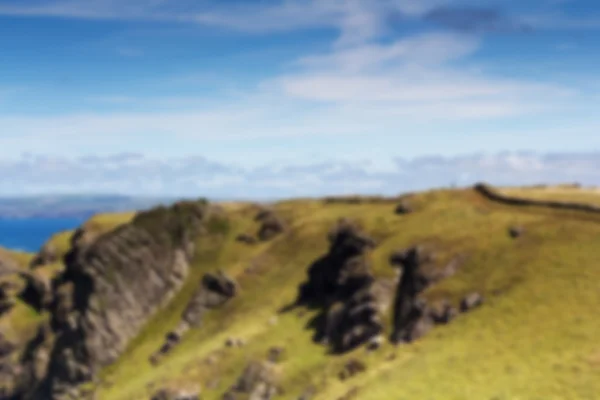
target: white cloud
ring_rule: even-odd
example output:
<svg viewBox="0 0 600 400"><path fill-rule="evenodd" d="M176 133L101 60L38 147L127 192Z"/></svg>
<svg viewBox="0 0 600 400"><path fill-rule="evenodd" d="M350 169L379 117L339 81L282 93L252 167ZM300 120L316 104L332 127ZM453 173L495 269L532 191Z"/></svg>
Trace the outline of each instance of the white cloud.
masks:
<svg viewBox="0 0 600 400"><path fill-rule="evenodd" d="M325 163L272 166L268 164L253 169L211 161L199 156L175 159L158 159L129 154L90 158L76 158L37 156L28 156L17 160L0 162L0 167L9 179L0 182L0 195L29 194L94 193L116 193L138 195L204 196L224 198L279 198L295 196L317 196L337 194L380 194L391 195L406 191L445 186L452 184L469 185L481 180L498 185L512 185L545 183L578 182L588 185L600 185L600 153L566 153L548 154L522 153L502 153L498 154L476 154L451 157L423 157L410 160L396 159L395 168L384 171L371 170L362 161L333 161Z"/></svg>

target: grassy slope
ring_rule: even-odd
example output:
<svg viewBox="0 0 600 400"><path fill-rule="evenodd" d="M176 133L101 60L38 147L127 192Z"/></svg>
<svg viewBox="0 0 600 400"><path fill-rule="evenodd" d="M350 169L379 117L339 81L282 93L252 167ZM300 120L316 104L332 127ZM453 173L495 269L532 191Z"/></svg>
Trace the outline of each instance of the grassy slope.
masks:
<svg viewBox="0 0 600 400"><path fill-rule="evenodd" d="M346 204L326 204L316 201L292 201L276 205L279 213L290 221L291 231L271 242L251 247L233 241L236 234L257 228L252 220L255 210L249 207L232 207L227 210L232 219L229 227L220 227L221 234L200 242L200 252L191 276L180 295L151 321L120 362L107 369L103 377L107 383L98 395L101 400L147 399L152 389L149 385L202 386L215 382L216 388L203 390L205 399L217 399L233 382L249 359L263 358L269 346L282 345L289 354L282 366L282 385L286 391L284 399L295 399L311 382L320 388L317 399L327 400L336 399L354 386L360 388L360 400L415 399L512 399L594 399L600 391L600 346L596 333L600 331L600 320L597 315L600 298L600 217L572 213L509 207L492 203L469 191L438 191L421 194L415 199L417 212L406 216L393 215L394 203ZM327 250L326 233L340 216L360 220L367 231L381 243L371 256L377 275L391 275L386 258L392 250L423 242L434 244L442 260L458 253L468 258L458 274L426 292L427 297L457 299L474 288L487 295L486 305L444 327L440 327L413 345L394 348L387 343L379 352L368 355L361 348L353 354L339 357L326 356L323 348L310 342L311 332L303 328L311 315L300 316L296 311L279 316L277 325L269 325L270 318L293 299L310 263ZM158 348L165 333L173 327L202 273L222 268L239 279L243 293L223 309L208 315L202 327L188 334L181 345L157 367L151 367L147 361L149 354ZM342 384L335 376L347 357L362 357L369 367L367 372ZM505 230L515 222L525 226L528 233L517 241L510 240ZM225 349L223 343L228 336L246 338L247 344L243 349ZM252 263L258 265L258 272L249 275L242 272ZM211 354L217 361L209 367L204 361Z"/></svg>

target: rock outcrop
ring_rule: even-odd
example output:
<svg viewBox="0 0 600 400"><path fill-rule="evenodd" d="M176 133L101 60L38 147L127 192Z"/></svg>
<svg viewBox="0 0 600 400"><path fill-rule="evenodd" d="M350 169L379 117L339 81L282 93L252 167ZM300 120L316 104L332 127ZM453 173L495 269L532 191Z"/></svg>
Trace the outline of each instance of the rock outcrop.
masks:
<svg viewBox="0 0 600 400"><path fill-rule="evenodd" d="M328 345L333 352L345 352L365 343L382 332L381 312L390 297L391 286L376 282L366 258L366 252L375 247L374 241L359 231L357 226L347 220L342 220L329 234L330 248L328 254L318 260L308 270L308 281L301 286L296 304L322 309L322 312L311 322L315 329L315 340Z"/></svg>
<svg viewBox="0 0 600 400"><path fill-rule="evenodd" d="M132 221L96 238L80 230L73 235L71 249L64 258L65 270L52 284L52 303L46 307L51 311L52 340L46 365L38 365L38 369L45 370L43 376L31 375L23 389L23 398L46 400L77 398L76 386L93 379L99 369L116 361L147 320L179 290L188 272L188 264L194 253L194 243L200 233L206 212L206 204L193 202L180 202L169 208L161 207L138 214ZM35 359L48 342L44 337L35 339L29 346L29 358ZM30 287L37 287L36 282L30 281Z"/></svg>
<svg viewBox="0 0 600 400"><path fill-rule="evenodd" d="M456 317L458 311L448 301L443 300L433 304L429 304L419 296L427 287L454 274L462 261L462 257L455 257L441 271L424 268L434 263L433 254L423 247L416 246L405 250L393 253L390 258L390 265L400 269L400 277L397 288L393 313L393 328L391 338L392 343L411 342L427 334L435 324L446 324Z"/></svg>

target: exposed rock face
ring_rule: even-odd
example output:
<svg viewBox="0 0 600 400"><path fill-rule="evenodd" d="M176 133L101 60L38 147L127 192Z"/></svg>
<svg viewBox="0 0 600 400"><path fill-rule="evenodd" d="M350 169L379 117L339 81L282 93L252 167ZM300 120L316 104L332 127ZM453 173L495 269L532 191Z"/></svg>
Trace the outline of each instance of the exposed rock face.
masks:
<svg viewBox="0 0 600 400"><path fill-rule="evenodd" d="M463 257L456 257L440 270L428 270L424 267L433 264L434 256L424 248L418 246L393 253L389 259L392 266L399 268L401 273L399 282L397 287L393 319L394 323L391 339L392 343L411 342L427 334L435 324L447 324L458 315L458 311L448 301L443 300L431 305L424 300L418 297L427 287L456 273L463 260Z"/></svg>
<svg viewBox="0 0 600 400"><path fill-rule="evenodd" d="M97 238L89 238L84 231L78 231L72 237L72 249L65 257L66 270L56 281L54 287L54 300L51 305L53 336L55 336L46 373L41 380L33 379L36 384L30 386L26 398L37 399L61 399L76 395L73 388L92 379L100 368L114 362L148 319L175 294L182 284L188 272L188 263L193 254L193 242L198 235L205 215L205 205L193 202L181 202L169 208L161 207L138 214L133 221ZM31 353L37 353L33 343Z"/></svg>
<svg viewBox="0 0 600 400"><path fill-rule="evenodd" d="M390 262L393 266L400 267L402 272L397 290L394 308L392 342L396 343L401 342L408 342L412 341L426 333L432 327L432 322L425 303L417 298L418 294L422 292L430 283L430 279L423 273L421 267L425 262L429 261L429 256L422 248L414 247L407 250L394 253L390 258Z"/></svg>
<svg viewBox="0 0 600 400"><path fill-rule="evenodd" d="M316 329L315 339L330 346L333 352L344 352L363 344L383 331L380 313L386 305L386 300L385 285L379 285L373 276L366 260L366 252L375 246L374 241L360 232L356 226L347 220L342 220L329 235L330 248L328 254L315 262L308 270L309 280L301 286L297 303L323 309L322 313L312 322Z"/></svg>

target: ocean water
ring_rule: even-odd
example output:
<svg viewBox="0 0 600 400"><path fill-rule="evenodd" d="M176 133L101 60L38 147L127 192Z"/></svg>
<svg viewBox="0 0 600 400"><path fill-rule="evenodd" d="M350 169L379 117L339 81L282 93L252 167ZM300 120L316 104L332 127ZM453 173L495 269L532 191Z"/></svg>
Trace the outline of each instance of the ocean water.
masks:
<svg viewBox="0 0 600 400"><path fill-rule="evenodd" d="M80 226L86 220L77 218L32 218L4 219L0 218L0 247L17 250L32 252L37 252L50 236L60 231L74 229Z"/></svg>

